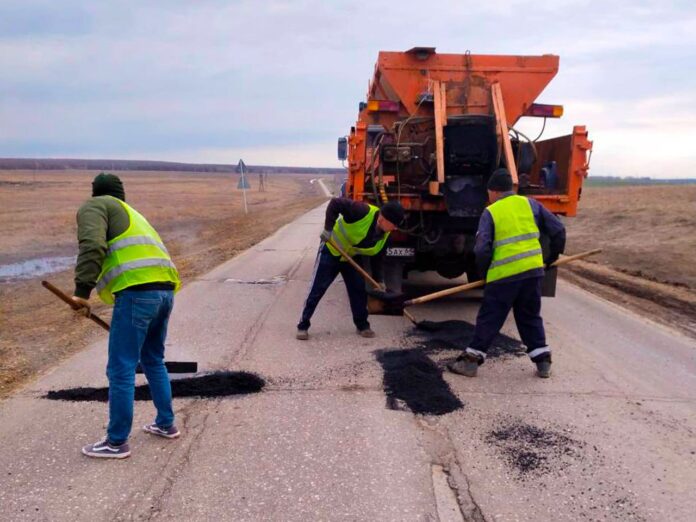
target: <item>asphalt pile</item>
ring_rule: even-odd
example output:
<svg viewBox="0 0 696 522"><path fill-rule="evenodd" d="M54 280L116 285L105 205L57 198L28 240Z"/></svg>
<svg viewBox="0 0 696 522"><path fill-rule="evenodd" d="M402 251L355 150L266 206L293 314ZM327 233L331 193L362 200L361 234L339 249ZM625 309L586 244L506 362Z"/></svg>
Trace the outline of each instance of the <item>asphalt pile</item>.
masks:
<svg viewBox="0 0 696 522"><path fill-rule="evenodd" d="M498 448L504 456L507 463L523 478L531 474L538 475L561 469L569 464L569 459L576 459L581 457L581 453L584 443L575 440L557 431L546 429L516 421L489 432L485 439L486 442Z"/></svg>
<svg viewBox="0 0 696 522"><path fill-rule="evenodd" d="M208 398L255 393L260 392L266 383L262 378L255 374L247 372L228 372L215 372L199 376L177 379L171 381L173 397L189 397ZM108 387L99 388L89 387L77 387L50 391L43 397L47 399L80 402L91 401L108 402ZM149 385L140 385L135 388L135 401L141 401L151 400Z"/></svg>
<svg viewBox="0 0 696 522"><path fill-rule="evenodd" d="M441 322L427 321L420 321L412 334L422 342L422 347L426 352L439 351L445 349L465 350L473 337L475 325L464 320L450 320ZM494 358L506 355L525 356L523 344L517 339L500 333L494 340L487 357Z"/></svg>
<svg viewBox="0 0 696 522"><path fill-rule="evenodd" d="M409 410L416 414L437 415L443 415L462 408L463 404L453 393L449 386L442 376L442 371L420 348L403 350L381 351L377 352L377 359L384 371L383 384L384 391L387 397L387 404L390 409L401 410L400 402L404 403Z"/></svg>

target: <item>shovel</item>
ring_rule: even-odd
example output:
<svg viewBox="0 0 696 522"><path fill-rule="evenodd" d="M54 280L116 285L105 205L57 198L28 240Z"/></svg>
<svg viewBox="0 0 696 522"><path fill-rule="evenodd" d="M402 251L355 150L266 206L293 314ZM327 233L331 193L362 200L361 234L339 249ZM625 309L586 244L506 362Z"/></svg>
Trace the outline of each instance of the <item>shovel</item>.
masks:
<svg viewBox="0 0 696 522"><path fill-rule="evenodd" d="M197 362L189 362L165 361L165 365L169 373L196 373L198 368ZM73 310L77 310L82 307L76 303L66 294L48 281L43 280L40 284L70 306ZM107 331L110 331L110 325L102 319L93 313L90 313L88 317L97 324ZM139 363L136 369L136 373L143 373L143 369Z"/></svg>
<svg viewBox="0 0 696 522"><path fill-rule="evenodd" d="M408 306L425 303L434 300L461 292L485 286L485 280L476 281L436 292L412 299L404 301L402 306ZM565 256L552 263L549 267L556 267L600 253L602 249L596 249L570 256Z"/></svg>
<svg viewBox="0 0 696 522"><path fill-rule="evenodd" d="M384 291L383 287L338 245L334 242L332 238L328 238L327 243L337 250L356 271L379 293L379 297L372 295L368 295L368 312L379 315L403 315L414 324L417 324L415 317L403 308L403 300L397 297L392 298Z"/></svg>

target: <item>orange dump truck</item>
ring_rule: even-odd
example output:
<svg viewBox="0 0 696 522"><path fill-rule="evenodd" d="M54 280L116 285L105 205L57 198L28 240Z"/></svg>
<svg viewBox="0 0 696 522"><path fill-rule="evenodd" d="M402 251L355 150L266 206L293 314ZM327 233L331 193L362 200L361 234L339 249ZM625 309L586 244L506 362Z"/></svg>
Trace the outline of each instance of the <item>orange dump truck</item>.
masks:
<svg viewBox="0 0 696 522"><path fill-rule="evenodd" d="M588 170L592 143L584 126L574 126L571 134L546 140L531 140L513 127L522 117L555 118L562 116L563 106L536 104L536 99L558 71L559 57L554 55L522 56L457 54L437 54L434 48L417 47L405 52L380 52L365 101L360 103L358 120L348 136L338 139L338 159L347 160L348 176L345 190L348 197L376 204L398 199L407 211L407 220L401 231L392 234L387 248L383 276L389 290L400 292L402 279L412 270L433 270L450 279L466 273L470 281L478 279L473 254L474 239L480 216L487 204L487 180L496 168L505 167L511 172L518 193L535 198L551 211L559 215L574 216Z"/></svg>

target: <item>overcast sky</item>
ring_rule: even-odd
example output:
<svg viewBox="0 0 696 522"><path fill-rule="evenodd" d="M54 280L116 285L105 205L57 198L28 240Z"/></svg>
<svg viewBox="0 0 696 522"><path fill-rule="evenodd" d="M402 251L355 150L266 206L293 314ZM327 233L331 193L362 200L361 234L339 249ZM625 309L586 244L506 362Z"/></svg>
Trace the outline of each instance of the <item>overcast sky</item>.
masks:
<svg viewBox="0 0 696 522"><path fill-rule="evenodd" d="M537 101L565 105L565 116L547 127L547 136L569 133L574 124L586 124L595 143L591 174L600 175L671 177L696 177L696 2L642 1L525 0L393 1L354 2L301 0L279 1L152 0L148 1L0 0L0 157L114 158L236 163L241 156L248 164L315 166L340 166L335 157L337 136L346 134L356 118L358 102L363 99L379 50L406 50L416 45L437 47L438 52L496 54L557 54L561 57L559 74ZM531 119L520 127L535 135L540 128L541 120Z"/></svg>

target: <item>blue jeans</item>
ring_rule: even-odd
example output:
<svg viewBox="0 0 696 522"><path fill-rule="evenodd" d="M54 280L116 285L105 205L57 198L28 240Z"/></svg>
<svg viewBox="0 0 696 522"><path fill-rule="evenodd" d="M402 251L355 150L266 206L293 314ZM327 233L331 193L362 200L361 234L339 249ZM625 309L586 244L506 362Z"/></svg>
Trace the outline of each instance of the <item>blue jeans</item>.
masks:
<svg viewBox="0 0 696 522"><path fill-rule="evenodd" d="M170 381L164 362L165 341L168 321L173 307L173 291L163 290L133 291L127 289L117 293L113 314L109 339L107 373L109 384L109 421L107 432L109 443L120 444L127 440L132 427L135 384L135 369L140 360L147 379L153 401L157 410L156 425L169 428L174 422Z"/></svg>

